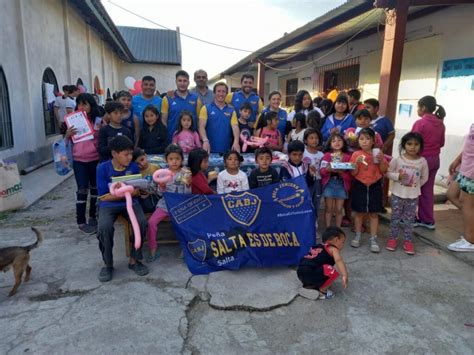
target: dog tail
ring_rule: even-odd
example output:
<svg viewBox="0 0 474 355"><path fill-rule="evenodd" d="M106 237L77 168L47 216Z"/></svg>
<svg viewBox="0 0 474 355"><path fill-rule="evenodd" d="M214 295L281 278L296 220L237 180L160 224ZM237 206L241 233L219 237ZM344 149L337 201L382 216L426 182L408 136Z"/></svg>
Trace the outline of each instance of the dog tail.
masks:
<svg viewBox="0 0 474 355"><path fill-rule="evenodd" d="M32 249L36 248L41 244L43 240L43 236L41 232L37 229L35 227L31 227L32 231L36 234L37 240L34 244L28 246L25 248L29 251Z"/></svg>

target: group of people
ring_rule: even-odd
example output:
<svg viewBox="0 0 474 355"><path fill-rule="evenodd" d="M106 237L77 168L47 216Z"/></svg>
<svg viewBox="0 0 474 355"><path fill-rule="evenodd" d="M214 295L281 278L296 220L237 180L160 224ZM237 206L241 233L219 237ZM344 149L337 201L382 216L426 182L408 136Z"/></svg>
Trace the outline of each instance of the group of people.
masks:
<svg viewBox="0 0 474 355"><path fill-rule="evenodd" d="M84 111L94 128L94 139L72 144L73 164L77 187L76 209L78 228L86 234L98 233L99 244L105 265L98 276L101 281L109 281L113 274L113 225L118 216L127 213L124 200L110 195L108 186L114 177L132 174L152 175L160 167L148 162L147 154L162 154L173 177L169 182L156 186L156 192L135 190L133 207L143 235L147 235L149 250L148 263L159 258L156 241L157 225L169 215L161 192L204 194L237 192L260 187L304 175L317 216L321 197L325 202L324 221L328 231L320 244L302 262L302 266L320 269L319 256L329 254L343 276L343 282L347 285L347 272L337 251L344 245L345 236L340 227L350 225L354 214L354 235L350 246L360 247L363 229L368 228L370 251L376 253L381 250L377 242L378 213L383 211L383 191L384 177L392 180L392 216L390 236L386 245L387 250L396 251L400 225L404 230L403 250L408 254L415 255L412 232L414 225L434 229L433 206L433 186L439 163L440 150L444 143L444 110L431 95L418 101L418 114L421 118L414 125L412 130L401 138L399 157L392 159L389 155L395 132L390 119L378 114L379 102L375 98L360 102L361 93L357 90L340 93L334 101L318 98L313 101L309 93L303 89L296 94L294 110L288 114L281 106L281 93L274 91L268 97L269 105L264 107L262 99L253 92L253 75L242 75L240 90L230 94L226 83L216 83L212 91L207 88L207 74L201 69L194 74L196 88L189 92L189 75L182 69L176 73L176 88L160 97L156 95L156 83L154 77L146 76L142 79L142 93L133 97L126 91L117 92L116 99L105 104L105 113L101 117L96 100L88 93L76 95L74 109ZM264 144L253 151L257 167L248 175L240 170L242 159L240 152L251 137L263 138ZM318 285L305 277L312 273L302 270L298 275L307 289L318 289L318 297L328 297L328 276L320 277L324 282ZM140 248L131 252L129 268L141 276L148 273ZM209 171L209 153L222 153L226 169L218 174ZM472 195L472 171L466 175L461 168L458 189ZM279 166L279 172L272 167L273 151L284 151L289 158ZM67 141L75 134L75 127L64 130ZM458 242L473 243L472 233ZM89 194L89 218L86 220L86 206ZM470 164L463 156L463 166ZM145 212L152 214L147 222ZM189 154L185 168L185 154ZM97 219L97 198L99 214Z"/></svg>

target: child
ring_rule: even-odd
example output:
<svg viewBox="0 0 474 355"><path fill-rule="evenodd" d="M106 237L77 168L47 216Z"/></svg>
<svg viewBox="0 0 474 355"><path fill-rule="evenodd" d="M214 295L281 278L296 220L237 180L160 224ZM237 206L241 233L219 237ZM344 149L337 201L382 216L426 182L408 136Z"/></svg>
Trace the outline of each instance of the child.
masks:
<svg viewBox="0 0 474 355"><path fill-rule="evenodd" d="M255 155L255 161L257 165L257 168L253 169L249 177L249 183L250 189L266 186L280 181L277 171L271 166L272 158L272 153L270 149L266 147L263 147L256 150Z"/></svg>
<svg viewBox="0 0 474 355"><path fill-rule="evenodd" d="M308 128L312 128L321 131L326 119L319 112L315 110L310 110L312 111L309 111L306 117L306 125ZM322 145L322 140L320 142Z"/></svg>
<svg viewBox="0 0 474 355"><path fill-rule="evenodd" d="M323 113L325 118L329 116L332 110L333 106L333 101L330 99L323 99L320 104L320 108Z"/></svg>
<svg viewBox="0 0 474 355"><path fill-rule="evenodd" d="M328 227L322 235L323 244L318 244L312 247L307 255L302 258L297 270L297 276L304 286L300 290L300 295L306 298L314 300L319 299L329 299L333 297L333 292L328 288L337 278L341 273L343 287L346 288L348 284L348 274L347 269L340 253L344 245L346 237L343 231L337 227ZM333 266L336 265L336 270Z"/></svg>
<svg viewBox="0 0 474 355"><path fill-rule="evenodd" d="M109 146L110 141L117 136L121 136L122 135L127 137L133 141L133 136L129 129L121 125L122 119L122 112L124 108L122 104L112 101L105 104L105 110L108 115L110 120L108 124L102 127L99 132L99 148L100 162L106 161L111 159L111 152Z"/></svg>
<svg viewBox="0 0 474 355"><path fill-rule="evenodd" d="M132 95L128 91L122 90L117 95L117 101L122 104L124 108L122 114L123 114L122 119L122 125L130 130L132 134L133 140L136 146L138 145L140 132L140 122L137 116L134 114L132 106Z"/></svg>
<svg viewBox="0 0 474 355"><path fill-rule="evenodd" d="M214 194L215 192L209 187L209 183L217 178L217 173L213 171L209 172L208 177L206 177L205 173L209 167L209 155L204 149L200 148L195 148L189 153L188 160L188 166L191 171L192 177L192 181L191 186L193 194Z"/></svg>
<svg viewBox="0 0 474 355"><path fill-rule="evenodd" d="M224 156L225 170L219 173L217 179L217 194L223 194L233 192L244 191L249 189L248 177L245 173L240 170L240 163L244 160L239 153L235 151L228 151Z"/></svg>
<svg viewBox="0 0 474 355"><path fill-rule="evenodd" d="M323 140L327 140L332 132L336 131L344 135L345 129L352 127L356 127L353 116L349 114L349 105L347 97L344 95L339 95L336 99L334 106L335 112L328 116L322 129Z"/></svg>
<svg viewBox="0 0 474 355"><path fill-rule="evenodd" d="M97 104L93 96L89 94L79 94L76 100L76 111L84 111L93 128L93 139L76 143L72 143L73 169L77 185L76 200L76 217L79 230L86 234L94 234L97 230L96 208L97 198L97 189L96 172L99 159L98 144L98 136L101 120L99 116ZM65 133L65 137L68 141L78 131L73 127L69 127ZM89 219L86 224L86 209L88 193L90 193L89 210Z"/></svg>
<svg viewBox="0 0 474 355"><path fill-rule="evenodd" d="M144 149L147 154L161 154L165 151L167 140L167 129L161 121L160 114L157 109L154 105L149 105L145 107L143 114L143 127L140 133L139 141L138 146L143 149Z"/></svg>
<svg viewBox="0 0 474 355"><path fill-rule="evenodd" d="M352 154L351 161L355 167L352 173L354 179L352 191L352 210L355 211L355 236L351 243L352 247L358 248L360 245L362 225L364 218L368 216L370 220L370 251L376 253L381 252L377 243L378 217L378 213L382 211L382 180L384 175L388 168L388 164L381 149L373 150L375 142L375 132L370 128L364 128L359 133L358 141L360 149Z"/></svg>
<svg viewBox="0 0 474 355"><path fill-rule="evenodd" d="M440 151L445 142L445 128L443 121L446 113L443 107L437 104L436 99L432 96L425 96L418 101L418 110L417 112L421 119L415 122L412 128L412 132L417 132L423 137L424 145L424 149L422 155L427 161L429 169L429 174L428 181L421 187L421 195L418 201L418 218L415 226L420 226L431 230L435 229L435 222L433 213L434 201L434 186L436 174L440 166Z"/></svg>
<svg viewBox="0 0 474 355"><path fill-rule="evenodd" d="M386 249L390 251L395 251L397 247L397 242L400 222L403 220L404 232L404 241L403 248L406 253L413 256L415 252L412 241L413 235L413 227L416 217L416 210L418 202L418 197L421 192L421 186L426 183L428 176L428 166L426 160L419 155L423 150L423 139L419 133L409 132L402 137L400 145L400 156L391 161L387 173L387 177L394 181L392 185L391 203L392 209L390 232L390 237L387 242Z"/></svg>
<svg viewBox="0 0 474 355"><path fill-rule="evenodd" d="M357 136L360 131L364 128L371 128L371 116L368 110L364 109L358 110L355 114L355 121L357 128L349 127L351 128L346 129L345 134L345 138L349 146L349 150L353 152L358 149L358 144L357 146L358 141ZM375 147L382 149L384 144L381 137L379 133L375 132Z"/></svg>
<svg viewBox="0 0 474 355"><path fill-rule="evenodd" d="M150 187L149 191L140 190L140 203L145 214L146 213L151 213L155 210L159 197L156 190L153 187L155 186L152 180L152 174L160 168L158 165L148 162L147 156L145 152L140 148L135 148L133 154L133 160L138 166L140 170L142 177L147 179L150 183L149 187Z"/></svg>
<svg viewBox="0 0 474 355"><path fill-rule="evenodd" d="M178 129L174 133L172 140L172 143L177 144L182 148L184 153L187 154L195 148L200 148L201 144L199 135L194 128L192 115L189 111L183 110L179 117Z"/></svg>
<svg viewBox="0 0 474 355"><path fill-rule="evenodd" d="M301 176L305 176L308 187L311 188L314 183L316 175L316 168L309 166L309 164L303 161L303 156L305 149L304 144L300 141L296 140L289 143L288 146L288 161L281 164L279 176L281 181L285 181L297 177Z"/></svg>
<svg viewBox="0 0 474 355"><path fill-rule="evenodd" d="M392 145L393 141L395 137L395 130L392 121L387 117L378 115L378 111L380 105L378 100L374 98L371 98L364 101L365 109L370 112L371 118L371 128L380 134L381 138L384 143L383 151L387 154L389 153L389 149Z"/></svg>
<svg viewBox="0 0 474 355"><path fill-rule="evenodd" d="M168 165L168 169L174 174L173 179L165 185L158 187L163 191L177 193L191 193L191 181L186 170L182 167L184 158L182 149L176 144L170 144L165 151L165 159ZM147 232L150 255L147 261L150 262L156 261L159 255L157 253L157 242L156 238L158 225L162 220L169 216L164 197L158 201L156 208L148 222L148 230Z"/></svg>
<svg viewBox="0 0 474 355"><path fill-rule="evenodd" d="M306 116L305 114L300 112L301 113L296 113L294 117L295 127L288 135L287 139L288 143L296 140L303 141L304 134L306 127Z"/></svg>
<svg viewBox="0 0 474 355"><path fill-rule="evenodd" d="M320 144L322 140L321 133L317 130L312 128L308 128L305 132L303 137L305 146L305 150L303 156L303 161L309 164L309 166L314 168L315 172L315 179L314 183L310 189L310 192L316 216L316 222L317 224L319 205L320 207L321 187L321 180L320 167L322 159L324 155L319 149Z"/></svg>
<svg viewBox="0 0 474 355"><path fill-rule="evenodd" d="M248 140L250 140L250 138L253 134L253 130L250 126L248 122L248 120L251 116L253 111L252 112L252 107L249 103L246 103L242 104L239 111L240 115L238 119L238 124L240 133L240 137L244 137ZM242 138L240 138L240 146L242 150L243 143ZM247 152L251 151L252 147L248 147Z"/></svg>
<svg viewBox="0 0 474 355"><path fill-rule="evenodd" d="M282 151L283 147L283 143L281 133L277 128L279 123L278 113L272 111L268 111L260 117L258 124L259 128L255 131L254 136L263 138L268 137L268 142L267 140L266 146L272 150Z"/></svg>
<svg viewBox="0 0 474 355"><path fill-rule="evenodd" d="M101 270L99 276L99 281L104 282L111 281L113 274L113 253L114 223L119 215L129 218L127 211L125 199L113 196L109 192L109 185L112 181L112 177L121 176L139 173L139 167L132 161L133 149L133 143L127 136L118 136L110 141L110 147L112 159L100 164L97 169L97 183L99 195L99 219L98 232L99 246L105 266ZM142 259L141 245L138 250L131 246L131 254L129 260L128 268L134 271L137 275L142 276L148 274L148 268L139 261ZM145 236L147 224L146 218L140 205L137 200L140 192L136 188L133 193L133 209L139 225L142 238ZM134 245L133 236L130 241Z"/></svg>
<svg viewBox="0 0 474 355"><path fill-rule="evenodd" d="M325 153L322 159L320 171L322 182L322 195L325 199L325 219L326 227L331 226L332 217L335 215L336 226L340 228L342 223L342 211L344 203L348 196L351 186L351 174L349 170L333 169L330 164L340 162L344 163L350 161L350 154L347 153L347 144L340 132L335 132L330 135L325 147Z"/></svg>

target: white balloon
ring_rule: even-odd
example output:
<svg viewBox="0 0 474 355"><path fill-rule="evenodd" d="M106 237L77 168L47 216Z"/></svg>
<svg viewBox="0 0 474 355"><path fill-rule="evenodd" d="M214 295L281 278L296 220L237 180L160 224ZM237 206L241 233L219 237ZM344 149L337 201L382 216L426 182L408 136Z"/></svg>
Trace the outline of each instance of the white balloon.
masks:
<svg viewBox="0 0 474 355"><path fill-rule="evenodd" d="M129 89L134 89L134 84L136 80L136 79L130 76L127 76L124 80L124 82L125 86Z"/></svg>

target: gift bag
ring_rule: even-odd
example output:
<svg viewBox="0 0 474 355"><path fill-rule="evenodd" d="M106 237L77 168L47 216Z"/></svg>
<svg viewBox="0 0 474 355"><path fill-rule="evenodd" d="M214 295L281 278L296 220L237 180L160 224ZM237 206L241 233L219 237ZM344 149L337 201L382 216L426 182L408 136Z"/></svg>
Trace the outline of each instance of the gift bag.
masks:
<svg viewBox="0 0 474 355"><path fill-rule="evenodd" d="M12 163L4 162L0 160L0 212L22 208L26 203L25 199L23 195L23 189L18 170L16 163Z"/></svg>
<svg viewBox="0 0 474 355"><path fill-rule="evenodd" d="M61 140L56 142L52 145L54 165L55 170L57 174L62 176L68 174L72 169L72 157L71 146L65 140Z"/></svg>

